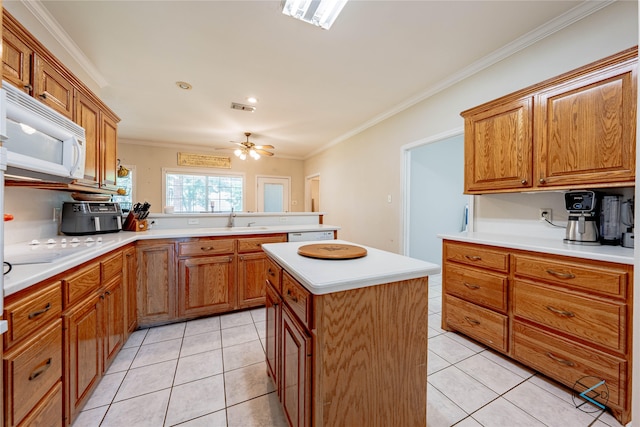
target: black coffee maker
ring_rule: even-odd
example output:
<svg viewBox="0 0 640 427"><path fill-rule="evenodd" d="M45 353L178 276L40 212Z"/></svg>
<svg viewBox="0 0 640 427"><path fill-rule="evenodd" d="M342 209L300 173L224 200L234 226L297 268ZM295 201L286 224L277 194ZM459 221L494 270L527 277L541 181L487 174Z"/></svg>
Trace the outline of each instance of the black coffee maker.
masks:
<svg viewBox="0 0 640 427"><path fill-rule="evenodd" d="M566 208L569 213L568 221L567 225L565 242L569 243L585 245L599 245L598 222L598 200L595 192L591 191L570 191L565 194L565 202Z"/></svg>

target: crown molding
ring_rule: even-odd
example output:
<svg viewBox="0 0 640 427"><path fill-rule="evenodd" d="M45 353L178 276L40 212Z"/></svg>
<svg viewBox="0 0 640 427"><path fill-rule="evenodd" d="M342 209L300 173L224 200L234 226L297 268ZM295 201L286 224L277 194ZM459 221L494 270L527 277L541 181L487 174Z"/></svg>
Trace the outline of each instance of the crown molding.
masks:
<svg viewBox="0 0 640 427"><path fill-rule="evenodd" d="M617 1L618 0L605 0L603 1L585 1L570 10L511 42L499 49L455 73L448 78L439 82L423 92L419 93L381 114L364 123L360 126L342 135L330 142L325 146L310 153L304 159L308 159L332 147L397 114L487 68L557 32Z"/></svg>
<svg viewBox="0 0 640 427"><path fill-rule="evenodd" d="M29 11L44 27L55 39L72 57L92 79L101 89L108 85L107 81L94 65L60 25L43 6L40 0L21 0L22 3Z"/></svg>

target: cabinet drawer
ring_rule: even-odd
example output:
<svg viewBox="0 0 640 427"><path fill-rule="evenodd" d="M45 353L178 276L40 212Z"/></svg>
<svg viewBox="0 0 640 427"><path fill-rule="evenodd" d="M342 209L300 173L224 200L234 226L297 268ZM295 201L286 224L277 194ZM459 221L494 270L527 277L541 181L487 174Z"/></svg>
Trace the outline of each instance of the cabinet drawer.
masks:
<svg viewBox="0 0 640 427"><path fill-rule="evenodd" d="M507 352L508 335L507 331L508 317L459 299L453 296L445 295L446 302L444 315L446 324L454 329L458 330L487 345L503 352Z"/></svg>
<svg viewBox="0 0 640 427"><path fill-rule="evenodd" d="M312 295L285 271L283 271L282 278L282 293L283 299L291 309L308 329L312 329L311 320L311 313Z"/></svg>
<svg viewBox="0 0 640 427"><path fill-rule="evenodd" d="M513 348L513 357L537 370L563 383L571 388L575 387L580 392L604 379L608 390L608 401L597 398L594 393L588 394L608 406L624 406L627 381L631 380L626 378L627 362L622 360L556 336L525 324L515 321L514 325ZM593 391L600 392L605 389L598 387ZM584 383L587 387L579 386Z"/></svg>
<svg viewBox="0 0 640 427"><path fill-rule="evenodd" d="M491 269L503 272L507 272L509 265L509 260L508 253L503 251L491 249L481 246L469 244L445 242L444 251L445 261L453 261L469 265Z"/></svg>
<svg viewBox="0 0 640 427"><path fill-rule="evenodd" d="M102 281L105 282L110 280L120 274L122 274L123 268L123 259L122 252L119 252L106 259L101 262L101 273Z"/></svg>
<svg viewBox="0 0 640 427"><path fill-rule="evenodd" d="M62 310L62 300L61 281L56 281L43 288L19 298L15 301L8 302L5 306L4 317L8 322L8 330L4 337L4 341L5 351L21 340L40 329L52 320L60 317Z"/></svg>
<svg viewBox="0 0 640 427"><path fill-rule="evenodd" d="M219 254L232 254L235 250L235 239L220 239L218 240L202 240L178 243L178 256L193 256Z"/></svg>
<svg viewBox="0 0 640 427"><path fill-rule="evenodd" d="M98 290L101 282L100 278L101 274L100 268L100 264L96 263L84 268L75 274L70 276L63 281L63 291L65 308L80 300L87 295Z"/></svg>
<svg viewBox="0 0 640 427"><path fill-rule="evenodd" d="M53 324L29 341L15 350L4 355L4 371L6 375L5 381L6 387L4 396L5 402L5 417L8 421L8 425L18 424L36 405L55 384L61 380L62 376L62 321L58 318Z"/></svg>
<svg viewBox="0 0 640 427"><path fill-rule="evenodd" d="M597 300L575 295L526 282L514 281L513 311L515 316L527 319L592 343L598 344L617 351L625 352L626 346L626 305Z"/></svg>
<svg viewBox="0 0 640 427"><path fill-rule="evenodd" d="M515 275L517 276L543 280L549 282L607 295L625 297L627 284L629 279L627 270L587 265L583 263L576 263L523 255L515 255Z"/></svg>
<svg viewBox="0 0 640 427"><path fill-rule="evenodd" d="M444 280L445 292L474 303L506 313L507 307L507 276L480 270L477 270L456 265L452 263L445 264L445 275Z"/></svg>
<svg viewBox="0 0 640 427"><path fill-rule="evenodd" d="M44 398L20 425L20 427L35 426L41 427L49 426L54 427L59 426L63 426L63 402L62 383L60 380L47 394Z"/></svg>
<svg viewBox="0 0 640 427"><path fill-rule="evenodd" d="M275 243L286 242L287 240L286 235L276 235L272 236L265 236L253 238L238 239L238 253L257 252L262 250L262 244Z"/></svg>
<svg viewBox="0 0 640 427"><path fill-rule="evenodd" d="M282 268L270 258L267 258L266 277L267 280L275 290L276 289L280 294L282 290Z"/></svg>

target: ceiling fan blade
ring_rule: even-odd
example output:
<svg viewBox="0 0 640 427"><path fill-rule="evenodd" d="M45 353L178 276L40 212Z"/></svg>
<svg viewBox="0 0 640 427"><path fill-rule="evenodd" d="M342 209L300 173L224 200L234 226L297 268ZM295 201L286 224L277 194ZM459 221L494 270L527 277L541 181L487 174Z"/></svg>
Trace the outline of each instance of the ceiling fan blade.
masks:
<svg viewBox="0 0 640 427"><path fill-rule="evenodd" d="M273 156L274 154L270 152L260 149L255 149L256 152L261 155L268 156Z"/></svg>
<svg viewBox="0 0 640 427"><path fill-rule="evenodd" d="M253 148L260 149L274 149L275 147L271 145L257 145Z"/></svg>

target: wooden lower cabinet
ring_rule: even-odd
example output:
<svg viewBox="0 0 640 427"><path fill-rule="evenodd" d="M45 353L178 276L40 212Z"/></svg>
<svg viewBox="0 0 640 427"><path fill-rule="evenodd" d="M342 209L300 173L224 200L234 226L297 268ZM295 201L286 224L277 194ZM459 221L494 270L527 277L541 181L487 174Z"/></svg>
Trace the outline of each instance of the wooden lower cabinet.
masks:
<svg viewBox="0 0 640 427"><path fill-rule="evenodd" d="M444 240L443 248L443 306L442 329L458 331L475 339L577 391L576 395L603 380L605 384L591 394L609 408L620 423L626 424L631 420L632 300L633 266L469 243Z"/></svg>
<svg viewBox="0 0 640 427"><path fill-rule="evenodd" d="M106 285L101 297L103 299L104 309L103 322L104 320L104 351L103 355L104 363L104 371L108 368L124 344L125 339L124 310L124 296L123 285L121 275Z"/></svg>
<svg viewBox="0 0 640 427"><path fill-rule="evenodd" d="M137 265L136 250L133 245L124 249L123 253L124 257L123 276L123 295L125 307L124 314L125 336L125 340L132 332L136 330L138 322L137 319L137 279L136 275L137 271Z"/></svg>
<svg viewBox="0 0 640 427"><path fill-rule="evenodd" d="M305 328L285 306L282 310L281 354L282 362L282 369L280 377L281 385L281 400L285 416L290 425L296 427L310 426L311 420L310 412L311 398L311 338Z"/></svg>
<svg viewBox="0 0 640 427"><path fill-rule="evenodd" d="M230 255L210 256L181 259L178 262L179 277L178 282L178 316L183 318L201 316L227 312L235 308L235 289L234 285L235 262L234 256Z"/></svg>
<svg viewBox="0 0 640 427"><path fill-rule="evenodd" d="M47 425L58 426L62 425L62 402L49 393L61 383L63 362L62 353L62 327L60 319L58 319L26 342L3 355L4 372L6 384L4 395L5 426L30 425L25 420L36 416L45 408L50 408L46 411L55 414L57 418L46 420ZM54 406L60 404L59 408Z"/></svg>
<svg viewBox="0 0 640 427"><path fill-rule="evenodd" d="M237 278L238 284L238 308L246 308L260 306L265 304L265 292L264 277L267 266L267 258L265 253L261 253L243 254L238 256L238 274Z"/></svg>
<svg viewBox="0 0 640 427"><path fill-rule="evenodd" d="M72 423L98 383L102 375L103 367L103 326L101 321L103 305L100 295L95 294L64 315L65 342L64 346L65 354L66 376L65 380L67 401L66 406L67 422Z"/></svg>
<svg viewBox="0 0 640 427"><path fill-rule="evenodd" d="M137 295L138 323L140 327L145 327L169 322L177 319L177 307L175 257L175 245L173 241L165 240L161 241L138 242L136 246L137 252L137 276L138 290Z"/></svg>
<svg viewBox="0 0 640 427"><path fill-rule="evenodd" d="M266 355L269 375L274 379L287 421L292 426L385 426L389 425L426 426L426 410L428 285L427 277L320 295L312 295L285 270L279 284L277 263L269 258L267 270L267 322Z"/></svg>

